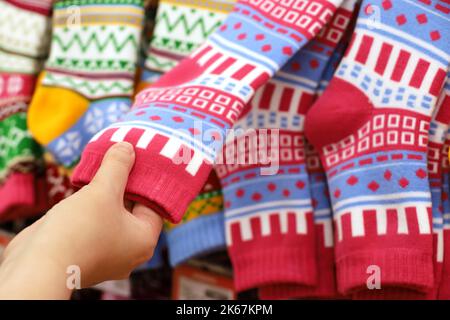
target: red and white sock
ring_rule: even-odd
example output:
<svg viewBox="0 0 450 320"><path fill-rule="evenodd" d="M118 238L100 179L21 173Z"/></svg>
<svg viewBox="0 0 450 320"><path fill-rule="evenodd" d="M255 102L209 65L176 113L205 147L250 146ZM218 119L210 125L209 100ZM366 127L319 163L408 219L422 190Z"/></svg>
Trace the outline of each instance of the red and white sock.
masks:
<svg viewBox="0 0 450 320"><path fill-rule="evenodd" d="M307 137L319 151L327 176L334 213L336 241L336 260L338 289L344 295L367 289L369 280L380 280L381 287L388 287L413 289L426 293L434 286L433 253L433 240L431 224L431 196L427 170L427 153L429 126L433 112L443 86L449 61L450 45L447 40L450 35L450 30L447 15L427 2L413 1L367 0L363 3L351 44L333 79L324 94L307 114L306 127ZM379 14L381 18L374 25L373 14Z"/></svg>

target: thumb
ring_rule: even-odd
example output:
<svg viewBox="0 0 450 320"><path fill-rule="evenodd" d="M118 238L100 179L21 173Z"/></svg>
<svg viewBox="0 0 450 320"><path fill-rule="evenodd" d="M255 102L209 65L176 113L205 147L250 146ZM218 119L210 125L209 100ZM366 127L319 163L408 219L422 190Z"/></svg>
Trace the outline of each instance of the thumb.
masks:
<svg viewBox="0 0 450 320"><path fill-rule="evenodd" d="M135 158L135 153L132 145L127 142L120 142L113 145L105 154L101 165L89 186L108 189L121 199L122 199L127 183L129 174L134 164Z"/></svg>

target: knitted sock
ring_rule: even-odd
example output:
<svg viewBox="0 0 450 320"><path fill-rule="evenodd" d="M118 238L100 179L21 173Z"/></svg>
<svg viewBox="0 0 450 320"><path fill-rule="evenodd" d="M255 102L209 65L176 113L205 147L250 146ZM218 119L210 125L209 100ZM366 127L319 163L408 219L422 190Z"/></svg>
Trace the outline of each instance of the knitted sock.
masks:
<svg viewBox="0 0 450 320"><path fill-rule="evenodd" d="M127 184L127 198L146 204L173 222L180 221L188 206L201 189L210 173L215 158L222 147L225 131L232 126L255 91L268 80L294 54L319 32L332 16L341 0L318 0L282 3L270 1L265 3L246 0L240 0L222 26L200 47L152 86L137 95L134 107L123 121L102 131L93 138L84 151L81 161L74 174L73 181L80 186L89 182L100 165L104 152L116 141L130 141L136 148L136 161Z"/></svg>
<svg viewBox="0 0 450 320"><path fill-rule="evenodd" d="M450 128L446 133L446 138L444 146L442 150L442 168L441 172L442 176L442 191L443 215L443 221L444 225L443 232L443 239L444 259L441 282L438 289L438 299L443 300L450 300L450 201L449 197L450 191L449 183L450 175L449 154L450 148ZM450 77L448 77L444 90L445 97L443 103L448 108L450 108Z"/></svg>
<svg viewBox="0 0 450 320"><path fill-rule="evenodd" d="M225 19L228 13L232 10L235 0L228 1L212 0L204 0L193 3L187 0L172 1L168 0L160 0L158 8L155 25L151 42L149 47L145 65L147 69L162 72L166 72L170 70L180 61L205 42L210 35L220 26Z"/></svg>
<svg viewBox="0 0 450 320"><path fill-rule="evenodd" d="M238 291L284 283L294 283L311 286L317 283L316 239L310 189L305 160L304 117L308 108L312 104L319 81L329 59L350 21L351 10L341 7L333 19L316 38L300 51L265 85L258 90L249 105L250 110L235 124L236 138L227 142L224 152L225 164L218 166L226 204L225 214L228 249L233 265L235 286ZM276 162L279 170L268 176L264 171L266 163L246 161L230 165L225 157L230 155L239 160L242 153L253 155L266 146L244 142L254 133L263 144L262 134L274 129L280 129L279 134L280 145L279 160L272 159L272 165ZM274 141L277 136L271 135L267 140ZM233 149L238 152L233 156Z"/></svg>
<svg viewBox="0 0 450 320"><path fill-rule="evenodd" d="M143 14L142 0L88 0L82 2L75 0L57 1L54 6L53 30L50 56L46 63L45 71L42 75L30 106L28 122L34 137L52 153L56 160L62 164L69 167L76 163L85 145L93 135L103 128L118 120L129 108L133 91L134 76L141 33Z"/></svg>
<svg viewBox="0 0 450 320"><path fill-rule="evenodd" d="M443 9L421 1L408 1L372 0L363 2L355 33L350 46L327 90L307 115L306 130L308 138L320 152L330 188L337 233L336 254L338 288L344 294L365 288L372 269L381 273L381 286L394 287L398 286L420 290L425 293L434 286L431 223L431 195L427 174L426 157L429 123L446 75L446 71L450 58L448 54L450 46L446 40L450 34L448 20ZM375 12L375 8L379 8L382 19L373 27L371 17ZM323 134L332 130L333 134Z"/></svg>
<svg viewBox="0 0 450 320"><path fill-rule="evenodd" d="M311 298L336 298L337 296L334 261L334 250L332 214L331 205L329 201L329 193L325 174L320 162L319 154L310 143L306 142L306 166L309 178L309 183L311 195L311 199L314 215L314 221L316 241L316 250L317 268L320 275L315 286L307 286L295 284L279 284L263 287L259 289L259 294L260 298L269 300L280 299ZM318 85L317 92L318 97L322 94L324 89L332 78L348 44L349 37L344 37L331 57ZM346 1L342 4L350 7L340 9L349 9L344 16L348 16L354 8L355 1ZM339 9L338 11L335 19L339 17ZM350 34L351 27L346 33Z"/></svg>
<svg viewBox="0 0 450 320"><path fill-rule="evenodd" d="M292 284L281 284L260 288L259 294L262 299L282 299L305 298L321 298L329 299L338 297L336 286L334 259L334 249L332 217L331 205L329 201L329 193L325 173L321 165L319 155L312 145L306 140L306 164L309 180L314 217L314 222L316 238L316 252L318 269L320 274L316 286L307 286ZM333 76L349 42L351 33L353 29L353 22L347 29L346 33L333 54L323 74L316 90L319 97L322 95L324 90ZM354 20L358 9L355 1L345 1L340 9L343 14L347 16L351 15L354 23ZM339 18L339 9L335 17L335 19Z"/></svg>
<svg viewBox="0 0 450 320"><path fill-rule="evenodd" d="M217 251L226 249L224 226L223 201L223 197L219 180L214 170L213 170L204 186L198 195L189 206L182 220L178 225L167 223L165 228L169 255L169 261L172 267L173 267L189 259Z"/></svg>

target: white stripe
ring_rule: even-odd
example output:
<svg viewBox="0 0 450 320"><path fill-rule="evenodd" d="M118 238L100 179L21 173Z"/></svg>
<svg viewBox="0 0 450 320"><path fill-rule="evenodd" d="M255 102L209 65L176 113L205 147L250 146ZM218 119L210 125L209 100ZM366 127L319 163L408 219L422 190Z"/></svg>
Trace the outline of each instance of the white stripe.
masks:
<svg viewBox="0 0 450 320"><path fill-rule="evenodd" d="M160 152L160 154L168 158L172 158L171 159L176 155L182 144L180 140L172 138L170 138L168 142L165 144L163 148Z"/></svg>
<svg viewBox="0 0 450 320"><path fill-rule="evenodd" d="M397 208L398 227L398 233L401 234L408 234L408 226L405 208Z"/></svg>
<svg viewBox="0 0 450 320"><path fill-rule="evenodd" d="M332 221L328 220L322 222L323 226L324 238L324 244L326 248L329 248L333 247L333 232Z"/></svg>
<svg viewBox="0 0 450 320"><path fill-rule="evenodd" d="M136 145L137 148L146 149L155 135L156 133L156 131L149 129L147 130L145 130L143 134L141 136Z"/></svg>
<svg viewBox="0 0 450 320"><path fill-rule="evenodd" d="M437 73L437 72L440 68L434 64L430 64L429 68L424 76L422 74L423 80L420 88L425 92L428 93L430 90L433 84L433 81Z"/></svg>
<svg viewBox="0 0 450 320"><path fill-rule="evenodd" d="M239 221L239 222L241 233L242 240L245 241L251 240L253 237L252 231L251 228L250 219L243 219Z"/></svg>
<svg viewBox="0 0 450 320"><path fill-rule="evenodd" d="M400 204L377 204L377 209L384 210L388 210L400 208L406 208L415 207L419 204L416 202L404 202ZM336 217L340 217L354 210L371 211L373 211L374 207L372 203L368 205L364 205L351 207L344 210L338 211L334 210L335 216ZM421 204L421 205L431 207L431 202L426 202Z"/></svg>
<svg viewBox="0 0 450 320"><path fill-rule="evenodd" d="M225 234L226 242L227 246L231 246L232 245L231 228L231 222L227 221L225 223Z"/></svg>
<svg viewBox="0 0 450 320"><path fill-rule="evenodd" d="M339 217L336 217L335 221L337 233L338 240L339 242L343 240L342 222L341 219L342 217L338 216Z"/></svg>
<svg viewBox="0 0 450 320"><path fill-rule="evenodd" d="M382 45L382 41L378 38L374 38L372 46L366 63L366 68L370 69L374 69L377 63L380 53Z"/></svg>
<svg viewBox="0 0 450 320"><path fill-rule="evenodd" d="M361 210L352 210L351 214L351 220L352 236L355 237L364 236L365 234L364 222L363 211Z"/></svg>
<svg viewBox="0 0 450 320"><path fill-rule="evenodd" d="M168 138L173 139L183 138L193 143L196 148L198 152L202 152L205 158L207 158L211 163L215 159L216 155L213 149L209 148L191 136L181 131L176 131L176 134L178 137L175 137L160 131L157 132L157 133ZM148 123L144 121L128 121L124 122L118 123L109 127L110 128L120 128L126 126L130 128L140 128L145 130L152 129L148 127ZM157 129L168 130L169 128L165 126L154 123L152 123L152 127L155 127L157 131ZM202 149L206 149L209 153L203 152Z"/></svg>
<svg viewBox="0 0 450 320"><path fill-rule="evenodd" d="M282 93L284 89L284 86L279 85L275 85L275 88L272 95L270 103L270 110L273 111L277 111L280 105Z"/></svg>
<svg viewBox="0 0 450 320"><path fill-rule="evenodd" d="M306 213L304 212L297 212L295 213L296 219L296 233L299 234L307 234L308 231L307 228Z"/></svg>
<svg viewBox="0 0 450 320"><path fill-rule="evenodd" d="M390 79L395 67L400 54L400 48L397 46L393 46L390 56L388 58L387 62L383 76L386 78Z"/></svg>
<svg viewBox="0 0 450 320"><path fill-rule="evenodd" d="M361 30L358 30L358 32L355 32L355 36L353 44L349 52L348 51L347 59L349 59L353 61L355 61L356 56L359 51L362 41L362 34Z"/></svg>
<svg viewBox="0 0 450 320"><path fill-rule="evenodd" d="M245 76L240 80L238 80L244 83L251 83L262 74L265 72L261 72L261 69L255 68L252 70Z"/></svg>
<svg viewBox="0 0 450 320"><path fill-rule="evenodd" d="M125 137L127 134L132 128L130 127L119 127L119 129L115 131L110 140L113 142L120 142L124 141Z"/></svg>
<svg viewBox="0 0 450 320"><path fill-rule="evenodd" d="M416 208L416 212L420 234L430 234L431 232L431 228L429 218L428 211L426 206L417 206Z"/></svg>
<svg viewBox="0 0 450 320"><path fill-rule="evenodd" d="M280 224L281 233L283 234L287 234L288 230L288 214L287 212L285 213L281 213L279 214Z"/></svg>
<svg viewBox="0 0 450 320"><path fill-rule="evenodd" d="M317 83L316 82L303 77L287 73L282 71L278 71L277 74L277 76L288 79L294 81L302 83L309 86L316 87L317 85ZM273 82L278 82L281 84L283 84L283 82L279 80L275 79L270 80Z"/></svg>
<svg viewBox="0 0 450 320"><path fill-rule="evenodd" d="M417 66L418 62L419 61L415 55L411 55L406 66L404 68L404 72L401 79L400 84L404 85L405 86L409 86L409 84L412 78L414 72Z"/></svg>
<svg viewBox="0 0 450 320"><path fill-rule="evenodd" d="M186 171L192 175L193 176L195 176L203 162L204 158L202 156L200 152L194 151L194 154L192 158L186 168Z"/></svg>
<svg viewBox="0 0 450 320"><path fill-rule="evenodd" d="M310 205L311 201L309 199L305 200L296 200L274 201L270 202L249 206L247 206L242 208L230 210L225 213L228 217L242 213L243 213L255 210L268 208L271 207L277 207L293 205ZM301 209L292 209L295 211ZM274 211L271 208L272 212Z"/></svg>
<svg viewBox="0 0 450 320"><path fill-rule="evenodd" d="M436 255L437 262L441 262L441 264L444 260L444 235L442 230L440 230L437 234L437 257Z"/></svg>
<svg viewBox="0 0 450 320"><path fill-rule="evenodd" d="M262 236L266 236L270 235L271 231L270 220L270 215L263 215L260 217L261 225L261 232Z"/></svg>
<svg viewBox="0 0 450 320"><path fill-rule="evenodd" d="M364 196L354 197L350 199L339 201L333 206L336 213L339 209L343 206L354 203L367 201L388 200L394 200L408 198L430 198L430 194L427 192L407 192L405 193L399 193L380 195ZM403 206L405 204L399 204ZM390 205L391 208L394 205ZM350 209L345 209L348 210Z"/></svg>
<svg viewBox="0 0 450 320"><path fill-rule="evenodd" d="M228 59L228 56L224 55L222 55L222 56L214 61L204 72L205 74L209 74L210 73L221 64L227 59Z"/></svg>
<svg viewBox="0 0 450 320"><path fill-rule="evenodd" d="M200 57L198 61L197 61L200 66L202 66L206 64L218 51L217 52L213 46L212 49L207 52L201 57Z"/></svg>
<svg viewBox="0 0 450 320"><path fill-rule="evenodd" d="M385 210L377 210L376 214L377 228L377 234L380 235L386 235L387 233L387 214Z"/></svg>
<svg viewBox="0 0 450 320"><path fill-rule="evenodd" d="M222 45L226 48L231 48L239 52L245 53L244 54L244 56L249 57L256 57L256 59L263 61L267 64L271 66L274 70L279 70L280 66L272 60L267 58L267 57L260 55L253 51L247 49L234 43L227 40L221 37L217 34L214 34L210 37ZM265 69L268 69L262 65L258 64L259 65ZM221 47L221 51L225 51L225 49ZM258 63L253 60L253 64ZM269 74L273 74L273 72L269 71ZM232 55L236 55L238 54L234 54Z"/></svg>

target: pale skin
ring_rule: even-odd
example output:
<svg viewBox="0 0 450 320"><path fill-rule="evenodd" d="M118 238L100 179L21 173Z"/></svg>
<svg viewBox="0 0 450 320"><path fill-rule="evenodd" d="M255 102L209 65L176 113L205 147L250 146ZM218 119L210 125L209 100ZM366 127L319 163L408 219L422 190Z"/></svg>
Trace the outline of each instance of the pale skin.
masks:
<svg viewBox="0 0 450 320"><path fill-rule="evenodd" d="M128 176L134 164L135 154L132 145L124 141L111 147L106 154L100 168L91 183L55 206L40 219L17 235L4 251L0 268L0 299L69 299L72 291L67 285L67 280L70 275L67 271L69 266L78 266L81 273L81 287L88 287L107 280L127 278L133 269L151 258L162 228L163 221L160 216L145 206L124 201L124 194Z"/></svg>

